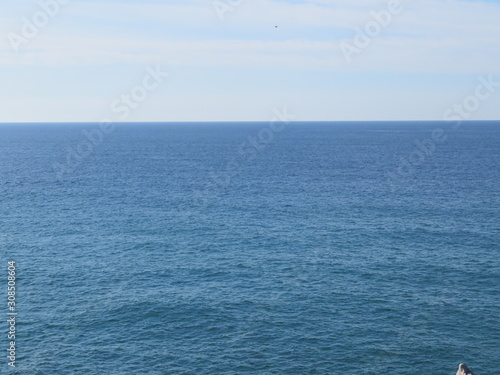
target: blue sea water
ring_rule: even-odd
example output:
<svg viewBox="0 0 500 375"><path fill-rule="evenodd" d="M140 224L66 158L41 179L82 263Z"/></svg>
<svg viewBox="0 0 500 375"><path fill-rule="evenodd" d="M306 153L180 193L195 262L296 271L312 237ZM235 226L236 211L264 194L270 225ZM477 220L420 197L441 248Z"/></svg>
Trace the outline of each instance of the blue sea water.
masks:
<svg viewBox="0 0 500 375"><path fill-rule="evenodd" d="M453 375L459 362L466 362L478 375L497 374L500 356L500 258L499 254L500 122L432 123L302 123L278 124L255 123L117 124L115 128L100 129L98 124L0 124L0 251L2 292L0 314L7 319L7 260L17 261L16 369L12 372L4 355L0 363L0 373L31 374L229 374L318 374ZM8 326L6 322L0 338L0 348L6 354Z"/></svg>

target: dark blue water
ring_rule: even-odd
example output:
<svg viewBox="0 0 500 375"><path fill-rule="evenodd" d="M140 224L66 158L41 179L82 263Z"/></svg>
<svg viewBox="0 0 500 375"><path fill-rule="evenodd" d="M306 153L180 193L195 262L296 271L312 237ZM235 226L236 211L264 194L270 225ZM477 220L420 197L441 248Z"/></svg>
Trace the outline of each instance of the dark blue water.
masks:
<svg viewBox="0 0 500 375"><path fill-rule="evenodd" d="M0 314L6 318L7 259L17 261L17 374L337 374L452 375L463 360L479 375L497 374L500 355L500 258L499 254L500 122L467 122L462 124L434 123L296 123L271 128L268 123L212 124L123 124L100 131L99 124L37 125L0 125L0 237L3 301ZM0 333L0 349L6 351L9 339ZM2 374L10 371L5 357L0 364Z"/></svg>

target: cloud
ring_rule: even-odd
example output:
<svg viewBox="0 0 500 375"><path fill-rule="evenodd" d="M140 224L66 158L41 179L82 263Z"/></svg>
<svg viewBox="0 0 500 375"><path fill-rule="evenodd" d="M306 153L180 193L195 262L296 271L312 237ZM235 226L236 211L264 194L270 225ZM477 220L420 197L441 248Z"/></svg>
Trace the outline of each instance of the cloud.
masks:
<svg viewBox="0 0 500 375"><path fill-rule="evenodd" d="M274 0L242 1L224 21L219 20L210 1L196 0L183 3L129 3L73 1L18 54L14 53L5 39L0 46L0 65L61 65L65 66L125 63L136 64L159 62L176 65L250 67L269 69L304 69L384 71L392 70L418 72L498 72L500 52L494 47L500 40L500 6L481 2L422 0L416 2L402 1L403 10L359 57L353 66L345 66L339 43L353 41L356 26L361 29L371 18L370 12L387 9L387 1L371 0L313 0L297 4ZM279 22L280 27L277 31L269 27Z"/></svg>
<svg viewBox="0 0 500 375"><path fill-rule="evenodd" d="M304 114L304 119L388 119L423 119L440 118L442 110L455 100L456 93L467 94L479 75L500 74L500 24L500 5L488 2L449 0L402 0L403 9L349 64L341 50L342 43L352 43L357 33L373 20L373 13L387 10L388 0L242 0L221 21L214 9L212 0L145 0L71 1L16 54L6 38L9 32L21 33L22 17L30 18L39 7L38 0L21 0L5 4L0 20L0 69L3 87L0 93L3 119L78 119L92 121L108 110L109 100L128 87L147 65L158 64L173 72L171 82L151 100L151 108L137 114L138 119L258 119L273 102L290 103ZM499 107L491 104L491 108L477 116L493 118ZM94 93L103 96L98 101L93 97ZM163 110L165 102L174 104ZM191 114L189 107L200 109ZM101 110L95 111L101 102Z"/></svg>

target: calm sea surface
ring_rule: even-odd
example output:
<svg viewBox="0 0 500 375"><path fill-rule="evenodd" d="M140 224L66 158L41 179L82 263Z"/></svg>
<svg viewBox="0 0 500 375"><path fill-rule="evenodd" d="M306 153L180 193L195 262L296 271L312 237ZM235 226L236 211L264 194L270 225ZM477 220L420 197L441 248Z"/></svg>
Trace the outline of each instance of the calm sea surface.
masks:
<svg viewBox="0 0 500 375"><path fill-rule="evenodd" d="M2 269L0 315L7 319L7 260L17 261L16 374L106 374L190 374L199 375L244 374L315 374L454 375L459 362L465 362L479 375L497 375L500 356L500 122L433 123L335 123L119 124L101 129L98 124L0 124L0 265ZM0 337L0 373L9 373L7 326L6 321Z"/></svg>

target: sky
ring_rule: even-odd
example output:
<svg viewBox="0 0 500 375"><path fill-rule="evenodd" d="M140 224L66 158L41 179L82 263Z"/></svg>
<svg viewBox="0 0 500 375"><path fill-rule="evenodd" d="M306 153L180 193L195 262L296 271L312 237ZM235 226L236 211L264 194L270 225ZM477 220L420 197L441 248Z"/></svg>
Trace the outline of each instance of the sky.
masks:
<svg viewBox="0 0 500 375"><path fill-rule="evenodd" d="M0 122L98 122L106 119L114 121L269 121L277 110L285 110L301 121L350 121L441 120L454 116L472 120L499 120L500 113L500 1L446 0L111 0L17 0L1 2L0 10Z"/></svg>

